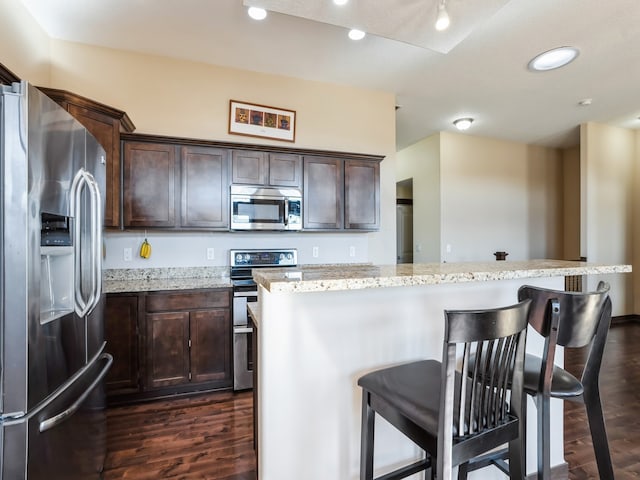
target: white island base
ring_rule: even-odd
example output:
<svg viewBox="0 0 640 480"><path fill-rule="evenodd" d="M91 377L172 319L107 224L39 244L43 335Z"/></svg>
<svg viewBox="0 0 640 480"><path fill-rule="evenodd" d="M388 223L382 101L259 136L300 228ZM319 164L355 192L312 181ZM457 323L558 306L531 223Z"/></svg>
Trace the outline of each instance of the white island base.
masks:
<svg viewBox="0 0 640 480"><path fill-rule="evenodd" d="M254 274L259 285L258 330L258 475L260 480L359 480L361 389L357 385L358 378L367 372L399 363L422 359L441 359L444 330L444 309L484 309L517 303L517 289L524 284L564 289L564 276L377 288L365 288L308 292L287 289ZM374 461L376 476L421 456L420 449L377 416ZM551 465L564 471L562 401L552 400ZM533 402L529 399L527 451L527 472L536 470L536 423ZM495 466L470 473L470 478L489 480L506 478ZM530 329L527 351L541 353L542 339ZM421 473L409 478L423 478ZM304 282L304 271L299 278Z"/></svg>

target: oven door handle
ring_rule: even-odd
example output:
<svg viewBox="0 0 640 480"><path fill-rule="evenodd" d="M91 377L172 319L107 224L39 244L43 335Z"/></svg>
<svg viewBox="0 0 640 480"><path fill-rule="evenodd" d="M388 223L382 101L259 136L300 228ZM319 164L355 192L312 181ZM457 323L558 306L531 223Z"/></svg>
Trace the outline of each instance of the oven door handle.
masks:
<svg viewBox="0 0 640 480"><path fill-rule="evenodd" d="M233 331L235 335L236 334L253 333L253 328L251 327L234 327Z"/></svg>
<svg viewBox="0 0 640 480"><path fill-rule="evenodd" d="M253 297L257 296L257 291L249 291L247 292L234 292L233 295L235 297Z"/></svg>

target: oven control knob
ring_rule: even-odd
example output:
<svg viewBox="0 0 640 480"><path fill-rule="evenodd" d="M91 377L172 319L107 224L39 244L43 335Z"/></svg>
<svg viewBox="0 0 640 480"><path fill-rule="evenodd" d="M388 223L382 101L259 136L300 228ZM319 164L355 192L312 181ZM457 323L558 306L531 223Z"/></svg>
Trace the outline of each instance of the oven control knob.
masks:
<svg viewBox="0 0 640 480"><path fill-rule="evenodd" d="M293 258L293 257L292 253L288 253L287 255L287 259L291 261Z"/></svg>
<svg viewBox="0 0 640 480"><path fill-rule="evenodd" d="M241 262L243 257L242 256L241 254L236 254L235 258L236 262Z"/></svg>
<svg viewBox="0 0 640 480"><path fill-rule="evenodd" d="M280 262L284 261L285 257L286 256L282 253L280 253L279 258Z"/></svg>

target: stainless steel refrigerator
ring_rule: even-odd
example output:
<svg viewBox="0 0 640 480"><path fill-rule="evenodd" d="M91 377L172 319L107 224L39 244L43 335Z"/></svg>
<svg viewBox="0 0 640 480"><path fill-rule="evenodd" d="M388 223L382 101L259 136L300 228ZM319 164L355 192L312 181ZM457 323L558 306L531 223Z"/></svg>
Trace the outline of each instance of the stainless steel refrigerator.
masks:
<svg viewBox="0 0 640 480"><path fill-rule="evenodd" d="M102 228L105 178L105 152L90 133L63 109L33 86L23 82L0 86L0 153L2 181L0 200L1 295L0 300L0 479L5 480L84 480L101 478L106 452L106 430L104 378L113 360L104 350L102 276Z"/></svg>

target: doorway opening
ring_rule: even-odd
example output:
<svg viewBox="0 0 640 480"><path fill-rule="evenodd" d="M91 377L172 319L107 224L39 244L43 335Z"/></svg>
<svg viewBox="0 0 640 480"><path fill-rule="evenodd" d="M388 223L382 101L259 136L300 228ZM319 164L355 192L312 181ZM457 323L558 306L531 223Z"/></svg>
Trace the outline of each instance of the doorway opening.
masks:
<svg viewBox="0 0 640 480"><path fill-rule="evenodd" d="M396 252L397 263L413 263L413 179L411 178L396 183L396 233L397 237Z"/></svg>

